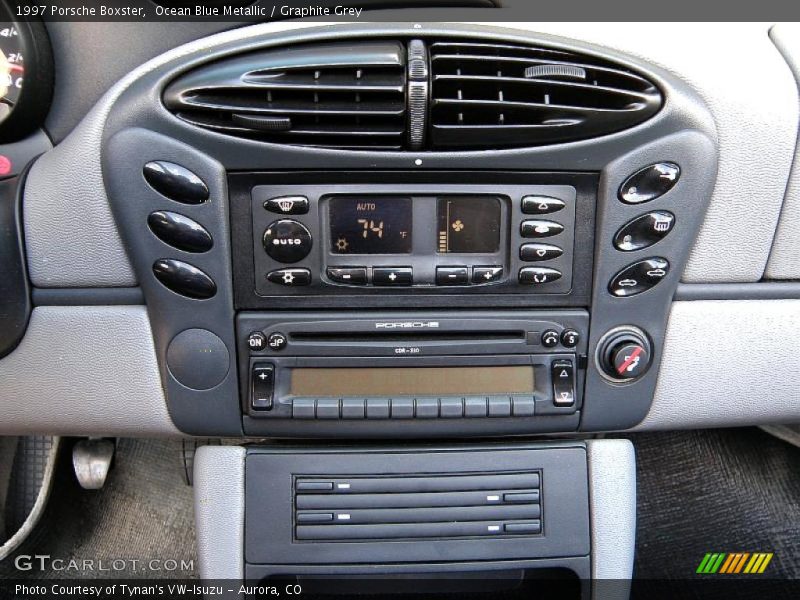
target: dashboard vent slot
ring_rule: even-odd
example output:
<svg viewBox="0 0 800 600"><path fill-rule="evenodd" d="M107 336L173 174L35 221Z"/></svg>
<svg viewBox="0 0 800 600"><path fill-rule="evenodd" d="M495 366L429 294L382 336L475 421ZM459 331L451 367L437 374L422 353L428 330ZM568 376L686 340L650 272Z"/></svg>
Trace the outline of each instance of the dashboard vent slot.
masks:
<svg viewBox="0 0 800 600"><path fill-rule="evenodd" d="M311 478L299 477L295 481L294 515L295 539L299 541L330 542L339 541L483 537L538 535L542 529L540 472L523 472L519 473L501 473L388 477L375 476Z"/></svg>
<svg viewBox="0 0 800 600"><path fill-rule="evenodd" d="M249 54L213 63L190 72L174 81L165 91L164 100L166 107L184 121L209 130L240 137L283 144L348 149L402 149L406 135L406 52L403 43L391 41L335 43L298 46Z"/></svg>
<svg viewBox="0 0 800 600"><path fill-rule="evenodd" d="M662 96L656 86L642 76L608 61L589 56L547 48L512 44L464 41L439 41L430 45L432 81L430 126L432 146L436 148L476 149L542 145L590 138L629 128L654 115L661 108Z"/></svg>

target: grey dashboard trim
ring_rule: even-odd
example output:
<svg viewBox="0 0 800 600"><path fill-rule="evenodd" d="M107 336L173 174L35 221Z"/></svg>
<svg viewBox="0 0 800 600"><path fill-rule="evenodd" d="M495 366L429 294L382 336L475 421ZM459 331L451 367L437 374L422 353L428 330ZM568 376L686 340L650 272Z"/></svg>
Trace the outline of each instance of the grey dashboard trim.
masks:
<svg viewBox="0 0 800 600"><path fill-rule="evenodd" d="M2 386L0 397L0 435L36 434L134 436L180 436L169 417L159 374L147 310L141 306L100 306L60 307L34 307L26 335L17 348L0 362L0 379Z"/></svg>
<svg viewBox="0 0 800 600"><path fill-rule="evenodd" d="M717 283L695 284L679 284L673 299L679 301L714 300L762 300L785 299L800 299L800 281L765 281L750 283Z"/></svg>
<svg viewBox="0 0 800 600"><path fill-rule="evenodd" d="M635 430L660 430L789 423L800 421L800 370L797 365L800 351L800 300L748 300L675 302L672 306L655 396L649 414Z"/></svg>
<svg viewBox="0 0 800 600"><path fill-rule="evenodd" d="M721 137L720 174L706 221L685 274L685 281L757 281L762 276L784 192L797 130L797 91L787 66L767 36L766 24L699 24L695 25L651 24L637 28L633 35L628 24L575 24L511 23L506 25L521 32L540 31L607 46L660 65L688 81L710 105ZM222 33L181 46L139 67L113 87L66 142L44 157L35 168L26 199L26 231L33 284L39 287L104 286L134 286L135 279L112 220L100 178L100 142L107 115L118 96L141 76L178 57L230 42L312 27L318 24L284 22L258 25ZM737 88L739 79L731 70L747 52L747 62L758 61L761 67L750 74L754 79L746 89ZM674 42L677 28L683 28L682 43L676 46ZM709 38L713 38L717 52L707 53ZM729 58L720 65L714 59L722 52ZM73 208L85 204L88 208L79 214Z"/></svg>
<svg viewBox="0 0 800 600"><path fill-rule="evenodd" d="M194 501L198 560L200 578L208 580L235 580L244 578L244 522L245 500L245 463L246 449L241 446L202 446L197 451L194 461Z"/></svg>
<svg viewBox="0 0 800 600"><path fill-rule="evenodd" d="M628 439L586 440L589 475L589 488L593 598L627 600L633 568L636 522L636 469L634 447ZM608 580L614 580L611 586Z"/></svg>
<svg viewBox="0 0 800 600"><path fill-rule="evenodd" d="M123 287L117 288L99 287L97 288L35 288L31 290L33 306L92 306L115 305L145 305L144 296L140 287Z"/></svg>
<svg viewBox="0 0 800 600"><path fill-rule="evenodd" d="M794 155L794 162L786 190L785 198L765 275L772 279L800 279L800 263L797 259L797 252L800 245L800 135ZM793 72L798 87L800 87L800 24L777 24L770 32L771 38Z"/></svg>

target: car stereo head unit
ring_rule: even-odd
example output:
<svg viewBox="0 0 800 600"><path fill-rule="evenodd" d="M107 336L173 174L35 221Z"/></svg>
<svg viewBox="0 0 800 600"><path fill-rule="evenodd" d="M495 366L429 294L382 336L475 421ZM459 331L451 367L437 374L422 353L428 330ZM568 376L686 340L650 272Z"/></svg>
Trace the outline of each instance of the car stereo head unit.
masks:
<svg viewBox="0 0 800 600"><path fill-rule="evenodd" d="M578 310L541 313L517 312L499 313L489 317L481 313L425 313L409 317L408 313L384 313L372 316L289 313L241 313L238 318L241 386L245 430L247 434L292 435L339 435L356 432L369 436L422 436L453 433L480 435L502 432L564 431L577 429L586 360L587 312Z"/></svg>

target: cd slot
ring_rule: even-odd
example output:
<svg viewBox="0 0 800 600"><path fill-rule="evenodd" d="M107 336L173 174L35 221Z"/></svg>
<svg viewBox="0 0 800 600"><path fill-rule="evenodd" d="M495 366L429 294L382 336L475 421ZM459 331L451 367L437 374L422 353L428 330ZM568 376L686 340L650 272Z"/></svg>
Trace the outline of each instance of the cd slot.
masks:
<svg viewBox="0 0 800 600"><path fill-rule="evenodd" d="M289 334L289 341L299 343L320 343L333 342L356 343L367 343L384 341L389 342L415 342L434 341L441 342L470 340L470 342L493 341L520 341L525 339L525 332L521 330L509 330L507 331L444 331L440 332L424 331L381 331L366 333L327 332L294 332Z"/></svg>

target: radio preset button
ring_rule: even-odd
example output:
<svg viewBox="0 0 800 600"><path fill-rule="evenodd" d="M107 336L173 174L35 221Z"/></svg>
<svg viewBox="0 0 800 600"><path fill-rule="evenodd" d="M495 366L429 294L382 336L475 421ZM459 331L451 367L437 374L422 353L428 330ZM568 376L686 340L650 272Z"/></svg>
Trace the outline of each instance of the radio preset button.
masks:
<svg viewBox="0 0 800 600"><path fill-rule="evenodd" d="M640 216L623 225L614 237L614 244L617 249L626 252L638 250L651 246L665 237L673 228L675 221L674 215L666 211L655 211Z"/></svg>
<svg viewBox="0 0 800 600"><path fill-rule="evenodd" d="M365 285L367 282L367 269L364 267L332 267L327 269L327 274L328 278L337 283L356 285Z"/></svg>
<svg viewBox="0 0 800 600"><path fill-rule="evenodd" d="M512 397L512 408L513 416L533 416L535 411L535 402L533 396L527 396L523 397Z"/></svg>
<svg viewBox="0 0 800 600"><path fill-rule="evenodd" d="M488 413L489 417L511 417L511 397L502 397L490 396L488 399Z"/></svg>
<svg viewBox="0 0 800 600"><path fill-rule="evenodd" d="M342 401L342 418L347 419L365 419L365 400L357 398L344 398Z"/></svg>
<svg viewBox="0 0 800 600"><path fill-rule="evenodd" d="M560 337L558 331L550 329L543 332L541 336L541 343L544 347L549 348L555 347L560 342Z"/></svg>
<svg viewBox="0 0 800 600"><path fill-rule="evenodd" d="M547 214L556 212L562 210L565 206L565 202L559 199L547 196L537 195L528 195L521 198L521 208L523 213L528 214Z"/></svg>
<svg viewBox="0 0 800 600"><path fill-rule="evenodd" d="M464 417L487 417L487 397L466 397L464 401Z"/></svg>
<svg viewBox="0 0 800 600"><path fill-rule="evenodd" d="M554 245L541 243L525 243L520 248L520 259L528 262L549 260L557 258L563 254L563 250L559 247Z"/></svg>
<svg viewBox="0 0 800 600"><path fill-rule="evenodd" d="M372 279L373 285L380 286L410 286L413 282L413 271L411 267L374 267Z"/></svg>
<svg viewBox="0 0 800 600"><path fill-rule="evenodd" d="M440 416L443 418L459 418L463 417L463 402L461 398L440 398Z"/></svg>
<svg viewBox="0 0 800 600"><path fill-rule="evenodd" d="M525 267L519 270L519 283L524 284L539 285L549 283L561 278L562 274L561 272L555 269L544 267Z"/></svg>
<svg viewBox="0 0 800 600"><path fill-rule="evenodd" d="M265 231L263 237L263 246L268 255L276 261L284 263L294 263L300 261L308 255L312 247L312 235L304 225L297 221L289 219L281 219L270 224Z"/></svg>
<svg viewBox="0 0 800 600"><path fill-rule="evenodd" d="M628 204L637 204L649 201L664 195L676 184L680 176L680 169L677 164L669 162L661 162L642 168L627 178L622 184L619 190L619 199Z"/></svg>
<svg viewBox="0 0 800 600"><path fill-rule="evenodd" d="M316 400L313 398L295 398L292 403L292 417L302 419L314 419L315 417Z"/></svg>
<svg viewBox="0 0 800 600"><path fill-rule="evenodd" d="M439 402L438 398L415 398L416 414L416 418L438 418L439 414Z"/></svg>
<svg viewBox="0 0 800 600"><path fill-rule="evenodd" d="M289 268L272 271L266 275L267 280L273 283L289 287L308 286L311 282L311 274L309 270L304 268Z"/></svg>
<svg viewBox="0 0 800 600"><path fill-rule="evenodd" d="M340 402L338 398L320 398L317 400L316 417L319 419L339 419L340 415Z"/></svg>
<svg viewBox="0 0 800 600"><path fill-rule="evenodd" d="M436 272L436 285L443 286L454 285L452 286L463 285L467 285L469 282L469 274L468 267L464 266L458 267L437 267Z"/></svg>
<svg viewBox="0 0 800 600"><path fill-rule="evenodd" d="M473 267L472 274L472 284L492 283L501 280L503 275L503 266L479 266Z"/></svg>
<svg viewBox="0 0 800 600"><path fill-rule="evenodd" d="M615 275L608 287L610 293L618 297L630 297L646 291L656 285L667 276L670 266L666 259L658 257L652 257L629 265Z"/></svg>
<svg viewBox="0 0 800 600"><path fill-rule="evenodd" d="M309 209L309 200L304 196L283 196L269 199L265 201L263 205L266 210L274 213L290 215L306 214Z"/></svg>
<svg viewBox="0 0 800 600"><path fill-rule="evenodd" d="M390 416L390 402L388 398L370 398L366 400L366 419L388 419Z"/></svg>
<svg viewBox="0 0 800 600"><path fill-rule="evenodd" d="M520 233L523 238L541 238L554 236L561 233L564 229L564 226L558 222L545 220L524 220L520 226Z"/></svg>
<svg viewBox="0 0 800 600"><path fill-rule="evenodd" d="M414 417L414 398L395 398L391 400L391 419L410 419Z"/></svg>
<svg viewBox="0 0 800 600"><path fill-rule="evenodd" d="M578 331L574 329L565 329L562 333L560 338L562 345L568 348L575 348L578 344L580 339L580 335Z"/></svg>

